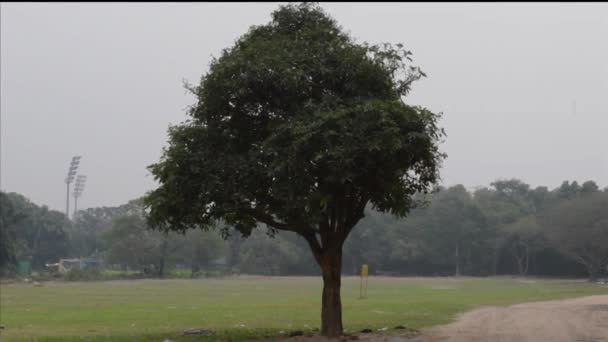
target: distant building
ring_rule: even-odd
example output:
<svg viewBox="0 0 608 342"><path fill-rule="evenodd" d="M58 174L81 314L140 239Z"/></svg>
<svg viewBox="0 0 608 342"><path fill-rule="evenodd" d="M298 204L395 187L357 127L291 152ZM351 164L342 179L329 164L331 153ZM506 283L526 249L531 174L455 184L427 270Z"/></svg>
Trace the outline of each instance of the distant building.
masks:
<svg viewBox="0 0 608 342"><path fill-rule="evenodd" d="M45 266L50 269L56 269L60 273L64 274L68 272L73 269L83 270L90 269L101 269L103 265L102 261L97 259L81 258L76 258L74 259L60 259L59 262L51 264L46 264Z"/></svg>

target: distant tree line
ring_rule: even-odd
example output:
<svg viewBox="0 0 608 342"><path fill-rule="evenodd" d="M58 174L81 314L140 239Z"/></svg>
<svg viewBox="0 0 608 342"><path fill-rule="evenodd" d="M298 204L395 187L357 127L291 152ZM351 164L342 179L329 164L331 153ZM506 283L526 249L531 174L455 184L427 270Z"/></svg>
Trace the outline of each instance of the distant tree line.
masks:
<svg viewBox="0 0 608 342"><path fill-rule="evenodd" d="M404 220L369 210L344 245L343 274L357 274L364 263L369 265L371 274L418 275L467 275L482 276L506 274L596 278L606 274L608 263L608 189L600 190L592 180L582 183L564 181L560 187L550 190L546 187L532 188L520 180L498 180L489 187L469 191L461 185L439 189L431 195L417 197L419 204ZM35 270L44 270L47 263L70 257L89 257L103 259L106 265L115 265L120 268L145 272L152 276L163 277L168 269L185 268L194 276L218 260L229 271L248 274L275 275L318 275L319 271L305 242L289 231L276 233L272 242L265 228L255 229L247 240L237 234L231 235L224 241L219 234L200 230L189 231L185 234L161 232L147 229L141 200L135 200L118 207L91 208L79 211L73 220L68 220L63 213L36 205L20 194L0 192L0 268L4 276L14 274L18 260L29 260ZM227 236L228 227L221 230Z"/></svg>
<svg viewBox="0 0 608 342"><path fill-rule="evenodd" d="M588 276L594 279L604 272L608 261L608 190L600 191L594 182L586 182L582 184L565 182L558 188L550 191L545 187L532 188L518 180L502 180L494 182L490 188L483 188L470 192L460 185L441 189L431 196L429 204L413 210L407 219L399 221L387 215L370 213L345 246L346 251L367 251L362 253L346 253L345 262L350 264L353 271L363 262L369 264L371 270L393 271L400 274L441 275L491 275L508 274L548 276Z"/></svg>

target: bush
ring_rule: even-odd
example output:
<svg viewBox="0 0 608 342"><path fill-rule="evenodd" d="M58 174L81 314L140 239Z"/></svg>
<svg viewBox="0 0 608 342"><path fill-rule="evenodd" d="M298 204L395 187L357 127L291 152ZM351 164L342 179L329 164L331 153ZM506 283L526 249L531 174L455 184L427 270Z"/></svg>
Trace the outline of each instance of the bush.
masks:
<svg viewBox="0 0 608 342"><path fill-rule="evenodd" d="M209 271L203 272L203 274L202 275L207 278L211 278L224 277L229 275L229 272L222 270L216 270L214 271Z"/></svg>
<svg viewBox="0 0 608 342"><path fill-rule="evenodd" d="M70 269L65 276L65 280L70 281L87 281L104 280L104 276L100 270L96 269L87 269L83 270L77 269Z"/></svg>
<svg viewBox="0 0 608 342"><path fill-rule="evenodd" d="M166 273L165 277L168 278L184 278L182 279L192 278L192 273L190 270L182 269L177 269L173 270L170 270L172 271ZM199 274L198 273L194 275L196 276L195 277Z"/></svg>
<svg viewBox="0 0 608 342"><path fill-rule="evenodd" d="M63 275L56 271L43 271L39 272L33 272L31 276L31 279L35 281L42 281L61 280L63 277Z"/></svg>
<svg viewBox="0 0 608 342"><path fill-rule="evenodd" d="M9 279L16 278L17 276L17 272L16 267L12 264L6 264L5 266L1 267L0 268L0 278L3 279Z"/></svg>

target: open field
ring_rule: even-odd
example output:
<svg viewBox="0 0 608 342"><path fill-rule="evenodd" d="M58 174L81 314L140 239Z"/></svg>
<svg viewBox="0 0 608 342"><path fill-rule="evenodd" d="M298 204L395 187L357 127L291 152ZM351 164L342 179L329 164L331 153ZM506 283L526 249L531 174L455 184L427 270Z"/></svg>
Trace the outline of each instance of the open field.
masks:
<svg viewBox="0 0 608 342"><path fill-rule="evenodd" d="M35 287L30 284L2 284L0 302L1 307L2 341L25 340L86 340L162 341L167 338L173 340L191 340L179 336L182 330L190 328L203 328L212 330L215 335L195 340L265 338L278 335L280 331L307 330L319 327L321 279L316 277L237 277L222 279L181 280L144 280L70 283L66 282L49 282L40 287ZM458 314L480 306L501 306L530 301L540 301L608 293L608 288L582 281L499 278L393 278L369 277L368 299L359 300L359 279L354 277L344 277L342 286L345 329L352 332L365 328L377 329L402 325L413 328L420 328L449 322Z"/></svg>

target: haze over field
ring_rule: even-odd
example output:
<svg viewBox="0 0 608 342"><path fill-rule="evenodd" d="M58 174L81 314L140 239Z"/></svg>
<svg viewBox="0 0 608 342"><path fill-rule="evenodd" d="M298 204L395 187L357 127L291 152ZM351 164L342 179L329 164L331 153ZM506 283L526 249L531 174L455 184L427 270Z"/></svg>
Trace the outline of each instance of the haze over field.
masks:
<svg viewBox="0 0 608 342"><path fill-rule="evenodd" d="M1 190L20 192L34 201L63 211L65 203L65 177L72 155L83 155L79 172L90 176L79 207L115 206L139 196L156 186L145 167L157 161L166 142L168 125L185 120L185 110L195 99L182 89L183 78L196 85L211 59L253 25L267 23L277 3L233 4L1 4L1 44ZM441 124L449 135L442 149L449 154L441 173L444 185L463 184L470 187L487 184L498 178L518 178L530 184L556 187L564 180L594 180L602 187L608 186L608 4L413 4L329 3L321 5L360 41L404 43L414 54L414 61L430 76L415 84L407 102L445 113Z"/></svg>

